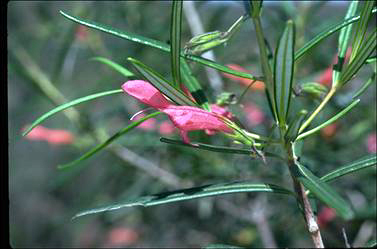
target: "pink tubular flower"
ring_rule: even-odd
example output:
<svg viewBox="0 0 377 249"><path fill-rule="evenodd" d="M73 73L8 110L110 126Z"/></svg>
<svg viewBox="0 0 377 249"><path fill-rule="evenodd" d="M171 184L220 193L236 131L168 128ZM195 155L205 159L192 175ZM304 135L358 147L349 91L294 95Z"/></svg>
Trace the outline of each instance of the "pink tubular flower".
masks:
<svg viewBox="0 0 377 249"><path fill-rule="evenodd" d="M146 104L159 110L165 113L179 130L184 142L190 143L188 132L195 130L203 130L207 129L211 130L229 132L233 132L221 119L215 112L209 112L199 108L190 106L178 106L171 103L153 86L148 82L141 80L133 80L127 82L122 85L122 89L127 93Z"/></svg>
<svg viewBox="0 0 377 249"><path fill-rule="evenodd" d="M26 137L27 139L32 140L42 140L46 141L50 144L54 145L67 144L72 144L74 140L74 137L72 133L68 131L64 130L55 130L46 128L40 125L34 128Z"/></svg>
<svg viewBox="0 0 377 249"><path fill-rule="evenodd" d="M138 128L149 131L154 130L156 127L157 120L155 118L151 118L147 120L138 125L137 128ZM135 121L136 121L146 116L146 115L142 113L138 115L132 120Z"/></svg>
<svg viewBox="0 0 377 249"><path fill-rule="evenodd" d="M249 103L245 105L244 110L247 119L249 123L253 126L259 125L260 124L265 120L265 116L263 112L261 111L259 107L252 103Z"/></svg>
<svg viewBox="0 0 377 249"><path fill-rule="evenodd" d="M371 133L373 134L368 135L367 140L367 149L369 153L376 153L377 149L376 138L376 133Z"/></svg>
<svg viewBox="0 0 377 249"><path fill-rule="evenodd" d="M159 129L159 133L162 135L169 135L173 133L174 133L175 127L171 124L172 123L168 121L164 121L160 124Z"/></svg>
<svg viewBox="0 0 377 249"><path fill-rule="evenodd" d="M222 73L225 77L235 81L237 81L244 85L248 86L252 81L251 79L248 79L225 73ZM254 90L264 90L265 87L264 82L260 81L255 81L251 87ZM249 71L242 67L236 64L227 64L226 66L231 69L243 72L250 73Z"/></svg>

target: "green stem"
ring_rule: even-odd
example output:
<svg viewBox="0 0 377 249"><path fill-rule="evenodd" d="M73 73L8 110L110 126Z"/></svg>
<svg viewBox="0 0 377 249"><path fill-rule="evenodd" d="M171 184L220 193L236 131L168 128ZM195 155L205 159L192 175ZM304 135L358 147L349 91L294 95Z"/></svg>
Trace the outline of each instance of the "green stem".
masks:
<svg viewBox="0 0 377 249"><path fill-rule="evenodd" d="M331 98L335 93L337 88L333 87L331 89L325 97L320 104L307 120L305 121L301 127L300 126L299 133L300 133L310 124L315 117L324 107Z"/></svg>

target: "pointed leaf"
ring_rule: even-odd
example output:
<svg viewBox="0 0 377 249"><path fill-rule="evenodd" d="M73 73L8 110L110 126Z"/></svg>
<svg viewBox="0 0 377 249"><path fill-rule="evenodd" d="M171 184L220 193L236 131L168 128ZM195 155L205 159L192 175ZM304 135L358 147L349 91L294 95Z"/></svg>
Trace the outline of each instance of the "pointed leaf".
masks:
<svg viewBox="0 0 377 249"><path fill-rule="evenodd" d="M377 30L375 29L369 36L366 40L363 41L362 45L353 59L344 70L344 71L341 76L339 81L341 85L345 85L358 71L372 53L376 50L377 40L376 34Z"/></svg>
<svg viewBox="0 0 377 249"><path fill-rule="evenodd" d="M131 77L135 75L130 71L128 70L124 67L119 64L112 61L106 58L102 57L95 57L90 60L92 60L101 62L109 66L126 77Z"/></svg>
<svg viewBox="0 0 377 249"><path fill-rule="evenodd" d="M283 34L280 39L275 53L274 72L274 83L275 101L277 113L280 125L286 124L286 119L288 114L291 96L292 88L292 83L294 68L294 55L295 33L295 28L294 24L291 20L287 22L286 27Z"/></svg>
<svg viewBox="0 0 377 249"><path fill-rule="evenodd" d="M151 84L168 97L177 104L179 105L188 106L197 106L197 104L195 103L190 99L181 91L172 86L166 79L158 73L154 71L154 70L137 60L132 58L128 58L128 59L135 67Z"/></svg>
<svg viewBox="0 0 377 249"><path fill-rule="evenodd" d="M171 25L170 35L171 49L170 47L171 55L171 63L173 79L175 88L179 89L179 87L181 83L180 66L181 38L181 33L182 11L182 1L180 0L178 1L174 1L172 2Z"/></svg>
<svg viewBox="0 0 377 249"><path fill-rule="evenodd" d="M360 14L361 18L357 25L356 32L352 46L352 52L350 58L350 63L352 62L355 57L358 53L359 49L363 46L364 41L368 23L370 19L372 13L371 12L375 3L375 1L363 1L363 6Z"/></svg>
<svg viewBox="0 0 377 249"><path fill-rule="evenodd" d="M46 113L33 122L31 126L24 131L22 135L24 136L26 135L34 128L45 120L53 115L70 107L89 101L100 97L105 96L111 95L119 93L123 93L123 89L116 89L118 90L113 90L99 93L86 96L69 102L59 106Z"/></svg>
<svg viewBox="0 0 377 249"><path fill-rule="evenodd" d="M342 166L320 178L323 181L328 182L336 179L347 174L353 173L359 170L376 165L377 159L376 154L372 154L364 157L355 161L344 166Z"/></svg>
<svg viewBox="0 0 377 249"><path fill-rule="evenodd" d="M295 52L295 60L297 60L302 57L302 56L308 52L317 45L325 38L334 33L338 31L342 28L344 27L360 20L360 16L355 16L338 23L337 23L331 26L327 29L323 31L319 34L313 38L302 47ZM377 8L372 9L372 14L374 14L377 12Z"/></svg>
<svg viewBox="0 0 377 249"><path fill-rule="evenodd" d="M68 19L75 22L100 31L125 39L135 42L143 44L160 50L166 52L170 52L170 46L162 42L129 32L125 31L122 31L118 29L101 24L95 22L72 16L62 11L59 12ZM211 67L220 71L237 76L252 79L262 80L259 78L257 78L250 74L230 69L227 67L210 60L195 55L185 54L181 53L181 56L209 67Z"/></svg>
<svg viewBox="0 0 377 249"><path fill-rule="evenodd" d="M208 151L224 153L237 154L243 154L252 156L254 152L253 150L249 149L240 149L229 147L222 146L218 146L207 144L201 143L189 144L178 140L174 140L162 137L160 139L161 142L172 144L189 147L196 149L206 150ZM284 160L282 157L274 153L268 152L263 152L266 157L275 157Z"/></svg>
<svg viewBox="0 0 377 249"><path fill-rule="evenodd" d="M343 218L347 220L351 219L354 216L353 211L347 202L326 183L317 177L308 169L298 162L296 162L297 170L298 175L296 176L299 181L308 189L320 200L326 204L330 207L334 208L339 215Z"/></svg>
<svg viewBox="0 0 377 249"><path fill-rule="evenodd" d="M334 85L334 82L337 82L340 73L341 73L349 41L351 36L351 32L353 24L351 24L341 29L339 36L338 43L338 61L336 65L334 65L333 71L333 75L332 79ZM346 14L345 19L346 20L354 15L356 12L358 4L358 1L352 1L350 4Z"/></svg>
<svg viewBox="0 0 377 249"><path fill-rule="evenodd" d="M364 93L365 91L371 84L376 83L376 72L373 72L372 75L364 85L363 83L363 86L358 90L357 91L352 98L353 99L357 98L358 97Z"/></svg>
<svg viewBox="0 0 377 249"><path fill-rule="evenodd" d="M334 116L320 125L312 129L301 134L297 137L296 141L304 138L312 134L333 123L337 120L343 116L347 113L360 102L360 99L356 99L349 105L344 109Z"/></svg>
<svg viewBox="0 0 377 249"><path fill-rule="evenodd" d="M276 185L268 184L257 184L249 182L233 182L235 183L216 184L179 190L170 192L166 192L148 196L141 197L134 200L121 202L98 208L90 209L79 213L72 218L74 219L81 216L115 210L126 207L141 206L145 207L175 202L190 200L194 199L221 195L235 193L261 192L294 195L291 191Z"/></svg>
<svg viewBox="0 0 377 249"><path fill-rule="evenodd" d="M187 87L197 103L202 106L204 110L210 111L210 106L208 102L208 100L201 86L196 78L193 74L190 67L183 57L181 60L181 70L185 85Z"/></svg>
<svg viewBox="0 0 377 249"><path fill-rule="evenodd" d="M143 122L151 118L156 116L162 112L155 112L153 113L148 115L136 121L124 128L120 130L111 137L109 138L104 142L96 146L77 159L69 163L63 165L59 165L57 169L67 169L89 158L95 154L96 153L103 149L117 139L131 130L136 127Z"/></svg>

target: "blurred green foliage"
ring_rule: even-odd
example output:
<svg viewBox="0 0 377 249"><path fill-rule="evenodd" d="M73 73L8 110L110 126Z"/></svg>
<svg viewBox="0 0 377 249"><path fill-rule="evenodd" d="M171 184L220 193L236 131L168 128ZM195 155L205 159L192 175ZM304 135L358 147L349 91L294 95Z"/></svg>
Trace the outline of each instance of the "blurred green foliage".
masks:
<svg viewBox="0 0 377 249"><path fill-rule="evenodd" d="M239 194L146 208L132 208L70 220L75 213L84 209L133 197L174 189L178 187L168 185L104 150L83 164L69 171L58 171L55 166L74 160L96 144L74 148L68 145L52 146L44 142L27 140L21 136L21 129L54 106L33 83L22 64L14 55L13 50L23 48L58 89L70 100L98 92L119 88L126 79L105 65L88 59L101 55L129 68L125 58L133 57L151 66L163 75L171 79L169 54L79 26L61 16L58 10L165 42L169 40L171 2L131 2L15 2L8 3L8 100L9 138L10 240L13 247L94 247L109 246L115 228L129 228L139 235L133 242L124 242L123 246L153 247L202 246L211 243L220 243L254 247L264 247L257 223L241 217L229 208L223 207L221 200L226 200L238 208L249 210L254 202L261 202L261 194ZM279 161L272 159L266 165L245 155L218 154L160 143L158 132L136 129L116 142L179 177L183 186L195 186L226 181L249 180L272 183L291 188L289 173ZM304 142L302 162L320 177L333 169L368 153L366 142L367 136L376 131L376 87L374 83L362 97L360 106L337 122L336 131L329 136L319 133ZM328 25L343 18L347 7L345 3L311 2L264 3L262 20L266 36L274 49L287 19L292 18L297 22L297 48ZM337 218L322 229L325 246L342 247L344 243L340 230L345 226L349 240L353 241L363 223L372 222L375 233L376 187L376 168L372 167L336 181L331 185L349 199L357 212L357 217L348 224ZM276 195L269 195L262 201L265 215L278 246L308 247L312 245L294 199ZM131 97L122 94L99 99L76 108L86 114L91 125L97 129L101 128L112 134L130 123L129 118L144 107ZM257 75L261 74L256 40L252 24L246 22L228 44L214 49L218 62L225 64L239 64ZM298 63L294 85L314 81L330 65L337 50L337 35L332 35ZM241 2L221 2L204 1L195 3L206 31L225 30L245 11ZM313 127L321 123L346 106L353 94L369 77L370 70L363 69L353 81L344 88L314 120ZM272 122L263 93L250 90L241 103L254 102L268 117L262 124L253 127L248 124L240 106L236 105L230 107L245 125L261 134L267 134ZM74 133L77 138L84 134L61 113L46 121L44 125L52 129L65 129ZM207 136L202 132L191 132L192 140L221 145L230 143L220 136ZM211 101L215 102L203 66L194 64L193 68ZM225 91L240 95L245 87L223 76ZM311 110L319 103L312 99L297 97L302 106ZM182 41L187 42L193 37L184 18L182 28ZM166 116L158 116L158 121L167 120ZM179 138L177 133L168 137Z"/></svg>

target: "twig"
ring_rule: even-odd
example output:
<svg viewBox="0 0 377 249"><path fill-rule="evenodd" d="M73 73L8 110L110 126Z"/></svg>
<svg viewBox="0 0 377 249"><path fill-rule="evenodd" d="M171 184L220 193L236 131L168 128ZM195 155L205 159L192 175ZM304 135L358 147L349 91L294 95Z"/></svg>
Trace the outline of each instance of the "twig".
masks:
<svg viewBox="0 0 377 249"><path fill-rule="evenodd" d="M345 229L346 228L342 227L342 233L345 243L346 248L351 248L350 244L349 244Z"/></svg>

